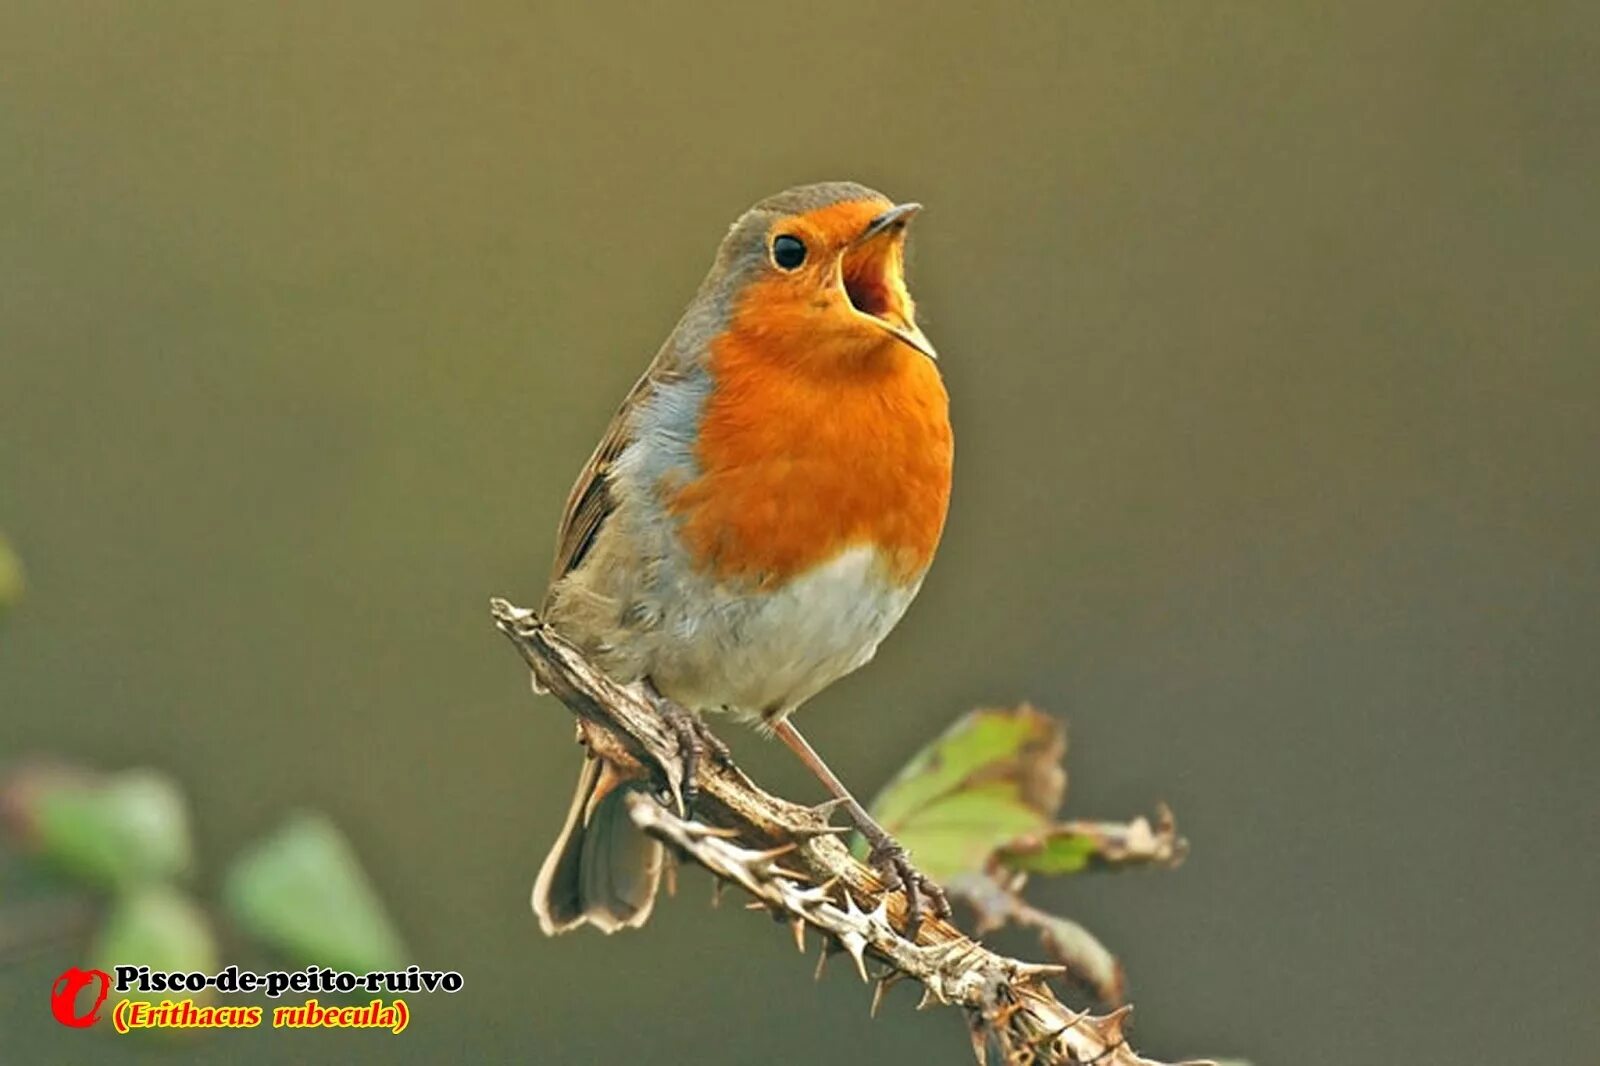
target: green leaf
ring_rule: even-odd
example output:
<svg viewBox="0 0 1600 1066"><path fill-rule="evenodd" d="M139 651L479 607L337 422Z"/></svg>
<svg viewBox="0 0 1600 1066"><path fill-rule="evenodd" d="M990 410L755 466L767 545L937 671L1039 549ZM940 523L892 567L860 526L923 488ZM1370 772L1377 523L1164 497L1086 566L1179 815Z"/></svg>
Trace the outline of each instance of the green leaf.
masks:
<svg viewBox="0 0 1600 1066"><path fill-rule="evenodd" d="M1060 804L1066 786L1061 761L1065 751L1065 733L1058 722L1024 704L1013 709L980 709L963 716L908 763L873 802L873 815L908 848L920 870L937 881L982 870L996 847L1020 836L1043 829Z"/></svg>
<svg viewBox="0 0 1600 1066"><path fill-rule="evenodd" d="M218 949L212 928L204 912L187 896L167 885L147 885L116 897L92 951L97 967L112 975L117 965L148 966L152 972L211 973L218 969ZM190 998L200 1002L210 997L211 989L202 991L130 992L118 997L113 989L102 1016L108 1017L118 998L156 1002L166 999Z"/></svg>
<svg viewBox="0 0 1600 1066"><path fill-rule="evenodd" d="M1046 834L1010 842L996 852L997 860L1007 867L1016 871L1049 875L1059 875L1075 873L1087 868L1100 849L1100 842L1092 837L1067 831Z"/></svg>
<svg viewBox="0 0 1600 1066"><path fill-rule="evenodd" d="M1007 709L977 709L961 717L910 760L872 803L873 814L890 829L927 805L978 780L999 778L1017 782L1019 798L1047 818L1053 815L1060 804L1066 781L1060 762L1065 753L1065 735L1059 722L1026 704Z"/></svg>
<svg viewBox="0 0 1600 1066"><path fill-rule="evenodd" d="M186 801L175 781L153 770L135 769L104 776L70 768L36 767L20 771L6 787L10 819L21 828L25 845L68 876L96 887L122 889L185 875L193 863L193 848Z"/></svg>
<svg viewBox="0 0 1600 1066"><path fill-rule="evenodd" d="M1039 820L1037 813L1017 802L1004 786L989 785L947 795L904 823L896 833L897 837L912 853L918 869L938 882L961 874L980 871L986 866L998 840L1004 840L1037 828Z"/></svg>
<svg viewBox="0 0 1600 1066"><path fill-rule="evenodd" d="M225 878L223 893L226 907L241 927L296 962L356 971L393 969L403 966L406 951L346 837L327 819L321 815L303 813L292 816L279 830L235 861Z"/></svg>
<svg viewBox="0 0 1600 1066"><path fill-rule="evenodd" d="M10 547L4 537L0 535L0 617L4 616L7 611L21 596L24 586L24 579L21 561Z"/></svg>

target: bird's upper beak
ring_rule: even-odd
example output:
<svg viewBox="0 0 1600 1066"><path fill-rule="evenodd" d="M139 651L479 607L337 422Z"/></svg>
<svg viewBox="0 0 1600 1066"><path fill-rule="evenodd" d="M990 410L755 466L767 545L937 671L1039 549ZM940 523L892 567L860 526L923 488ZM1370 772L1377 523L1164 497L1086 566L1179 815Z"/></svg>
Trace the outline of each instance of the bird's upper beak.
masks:
<svg viewBox="0 0 1600 1066"><path fill-rule="evenodd" d="M857 312L902 342L932 359L937 359L935 348L914 322L914 305L906 288L903 275L905 234L909 221L922 207L917 203L905 203L891 208L874 217L863 231L844 251L841 262L842 283L850 303Z"/></svg>

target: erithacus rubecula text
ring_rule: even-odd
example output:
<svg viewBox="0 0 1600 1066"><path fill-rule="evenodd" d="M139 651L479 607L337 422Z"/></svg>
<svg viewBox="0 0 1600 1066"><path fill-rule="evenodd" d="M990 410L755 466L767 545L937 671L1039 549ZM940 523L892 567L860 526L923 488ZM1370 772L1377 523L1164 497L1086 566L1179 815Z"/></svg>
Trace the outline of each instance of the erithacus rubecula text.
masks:
<svg viewBox="0 0 1600 1066"><path fill-rule="evenodd" d="M617 413L568 497L542 617L619 683L643 682L659 697L692 760L707 750L697 713L725 709L779 736L818 775L856 821L890 887L904 885L914 917L920 895L947 914L943 894L911 867L904 852L852 797L791 724L791 712L826 685L866 663L915 598L942 534L950 495L954 451L947 400L931 344L918 327L903 273L907 227L920 205L895 203L858 183L802 185L761 201L735 221L692 303ZM662 846L633 826L621 801L626 780L606 762L588 755L564 828L537 877L532 904L547 934L589 923L606 932L643 924L653 907L662 865Z"/></svg>

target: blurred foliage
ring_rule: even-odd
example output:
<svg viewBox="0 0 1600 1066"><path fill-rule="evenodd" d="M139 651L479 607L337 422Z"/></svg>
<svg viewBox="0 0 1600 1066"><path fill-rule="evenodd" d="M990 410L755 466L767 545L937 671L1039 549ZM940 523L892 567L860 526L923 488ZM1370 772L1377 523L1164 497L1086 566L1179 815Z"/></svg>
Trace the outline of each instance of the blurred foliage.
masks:
<svg viewBox="0 0 1600 1066"><path fill-rule="evenodd" d="M1067 789L1065 729L1057 720L1025 704L1009 709L983 708L965 714L915 755L872 802L872 813L911 853L919 868L946 886L952 898L973 908L980 932L1012 924L1036 932L1043 951L1068 968L1074 980L1106 1003L1120 1003L1124 991L1121 965L1093 934L1073 921L1038 910L1021 897L1028 875L1072 875L1091 867L1112 868L1138 864L1172 867L1181 862L1187 847L1164 806L1154 825L1142 817L1123 823L1055 820ZM857 837L854 849L864 855L866 843Z"/></svg>
<svg viewBox="0 0 1600 1066"><path fill-rule="evenodd" d="M111 904L92 952L97 967L109 973L119 964L147 965L152 972L214 973L220 966L218 943L211 922L204 910L188 895L168 884L152 883L118 895ZM141 993L132 990L119 998L157 1002L175 997L172 991ZM181 997L194 999L198 1007L214 994L209 987L201 992L182 992Z"/></svg>
<svg viewBox="0 0 1600 1066"><path fill-rule="evenodd" d="M188 800L176 781L156 771L138 768L104 775L81 767L42 763L19 766L0 780L0 822L6 830L5 843L44 875L52 893L86 890L104 902L92 948L97 964L108 971L118 964L145 965L156 971L216 971L222 952L211 912L181 886L195 867ZM223 876L225 909L247 936L295 964L359 971L401 968L406 950L348 841L326 817L302 812L291 817L282 828L238 857Z"/></svg>
<svg viewBox="0 0 1600 1066"><path fill-rule="evenodd" d="M36 766L17 773L12 783L20 826L25 828L37 857L70 877L101 889L118 890L186 876L193 863L193 848L187 804L179 787L170 778L153 770L137 769L101 776L56 766Z"/></svg>
<svg viewBox="0 0 1600 1066"><path fill-rule="evenodd" d="M225 881L223 895L228 912L244 929L299 964L316 964L355 971L402 968L405 949L347 839L326 817L308 813L296 813L274 834L234 861Z"/></svg>
<svg viewBox="0 0 1600 1066"><path fill-rule="evenodd" d="M86 890L105 901L91 951L97 966L109 972L120 963L148 966L152 971L215 972L222 956L212 917L181 885L194 872L195 856L189 802L181 786L167 774L141 767L107 774L64 763L37 761L14 766L0 781L0 820L5 842L43 875L52 891ZM406 950L348 840L327 817L305 812L294 814L277 832L240 855L223 875L225 906L243 931L296 964L356 971L402 968ZM21 564L0 537L0 614L22 589ZM120 997L153 1001L173 996L169 991ZM210 997L208 992L184 994L199 1001Z"/></svg>
<svg viewBox="0 0 1600 1066"><path fill-rule="evenodd" d="M3 618L10 608L21 596L24 586L24 578L21 562L3 535L0 535L0 618Z"/></svg>

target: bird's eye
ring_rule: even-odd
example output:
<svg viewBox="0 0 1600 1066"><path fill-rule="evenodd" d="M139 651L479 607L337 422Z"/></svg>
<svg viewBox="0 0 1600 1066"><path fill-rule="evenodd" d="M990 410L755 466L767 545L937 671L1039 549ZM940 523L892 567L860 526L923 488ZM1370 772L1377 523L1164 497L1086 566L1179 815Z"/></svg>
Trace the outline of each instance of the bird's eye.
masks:
<svg viewBox="0 0 1600 1066"><path fill-rule="evenodd" d="M772 245L772 257L777 266L785 270L795 270L805 261L807 250L802 240L790 234L783 234L774 239Z"/></svg>

